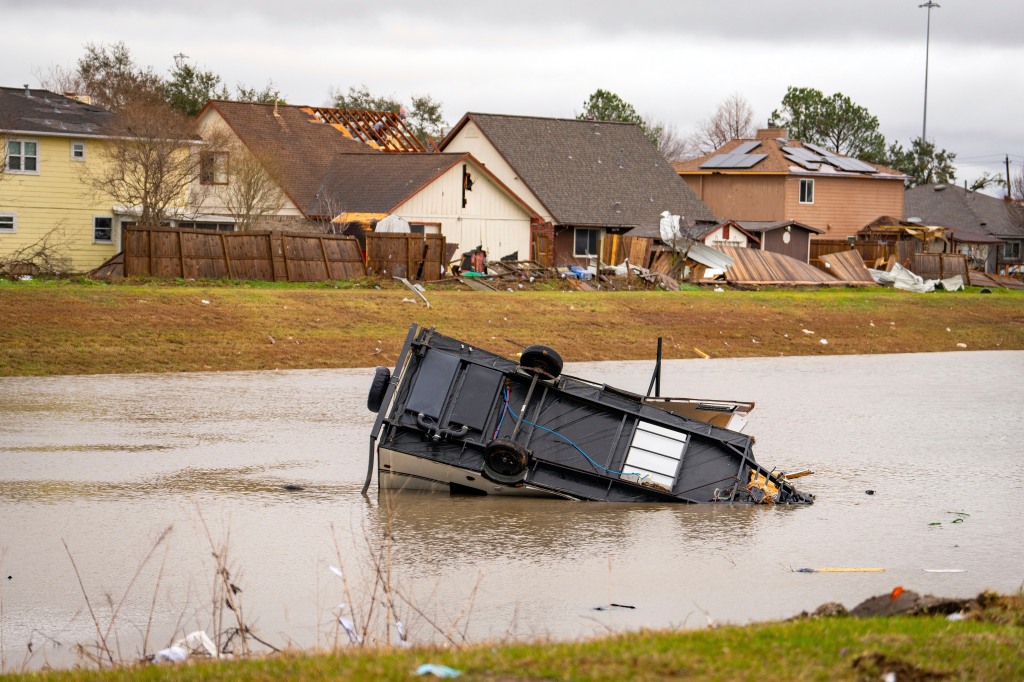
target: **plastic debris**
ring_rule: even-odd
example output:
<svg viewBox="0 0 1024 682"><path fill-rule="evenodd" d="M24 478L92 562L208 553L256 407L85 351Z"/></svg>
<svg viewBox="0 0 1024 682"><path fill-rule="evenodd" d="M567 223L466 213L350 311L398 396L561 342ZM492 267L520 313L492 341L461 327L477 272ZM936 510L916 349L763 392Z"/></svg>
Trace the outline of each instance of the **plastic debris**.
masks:
<svg viewBox="0 0 1024 682"><path fill-rule="evenodd" d="M185 638L176 642L174 647L187 649L192 655L204 655L217 658L218 654L215 644L205 631L199 630L188 634Z"/></svg>
<svg viewBox="0 0 1024 682"><path fill-rule="evenodd" d="M812 335L815 333L811 330L805 329L802 329L801 332L807 335Z"/></svg>
<svg viewBox="0 0 1024 682"><path fill-rule="evenodd" d="M966 620L966 616L961 612L955 612L949 614L946 619L954 622Z"/></svg>
<svg viewBox="0 0 1024 682"><path fill-rule="evenodd" d="M961 342L956 344L958 348L965 349L967 348L967 344Z"/></svg>
<svg viewBox="0 0 1024 682"><path fill-rule="evenodd" d="M461 672L455 669L446 666L434 664L421 664L416 670L416 675L420 676L430 674L443 679L455 678L460 676Z"/></svg>
<svg viewBox="0 0 1024 682"><path fill-rule="evenodd" d="M905 589L901 586L896 586L891 592L889 596L890 600L895 600L899 598L903 593Z"/></svg>
<svg viewBox="0 0 1024 682"><path fill-rule="evenodd" d="M824 345L828 345L828 341L826 339L822 338L821 340L820 338L820 344Z"/></svg>
<svg viewBox="0 0 1024 682"><path fill-rule="evenodd" d="M200 302L204 305L209 305L211 301L204 299Z"/></svg>
<svg viewBox="0 0 1024 682"><path fill-rule="evenodd" d="M963 569L922 569L926 572L933 573L960 573L967 572Z"/></svg>
<svg viewBox="0 0 1024 682"><path fill-rule="evenodd" d="M875 493L876 492L872 489L867 489L869 490L865 490L865 494L870 495L874 495Z"/></svg>
<svg viewBox="0 0 1024 682"><path fill-rule="evenodd" d="M355 631L353 622L349 619L344 617L339 617L338 621L348 635L350 642L356 644L361 643L362 639Z"/></svg>
<svg viewBox="0 0 1024 682"><path fill-rule="evenodd" d="M183 647L175 645L158 651L154 654L153 661L157 663L165 663L163 662L178 663L183 662L187 660L188 654L187 650Z"/></svg>
<svg viewBox="0 0 1024 682"><path fill-rule="evenodd" d="M724 289L720 287L715 287L713 291L716 293L720 293L724 292Z"/></svg>

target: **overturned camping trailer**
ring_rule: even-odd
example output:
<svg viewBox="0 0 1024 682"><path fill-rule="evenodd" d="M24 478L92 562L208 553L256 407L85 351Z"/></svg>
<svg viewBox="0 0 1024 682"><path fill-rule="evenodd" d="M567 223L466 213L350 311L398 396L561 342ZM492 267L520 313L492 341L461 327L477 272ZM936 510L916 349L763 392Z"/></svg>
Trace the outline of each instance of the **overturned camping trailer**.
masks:
<svg viewBox="0 0 1024 682"><path fill-rule="evenodd" d="M754 404L741 402L657 397L649 397L561 374L562 360L554 350L541 346L526 347L518 363L414 324L410 329L394 371L378 366L368 397L368 408L377 413L370 440L370 455L364 494L370 483L376 461L379 488L436 491L464 494L516 495L624 502L706 502L811 504L814 496L796 491L788 475L765 468L754 460L753 439L731 428L740 428ZM660 386L660 353L650 387Z"/></svg>

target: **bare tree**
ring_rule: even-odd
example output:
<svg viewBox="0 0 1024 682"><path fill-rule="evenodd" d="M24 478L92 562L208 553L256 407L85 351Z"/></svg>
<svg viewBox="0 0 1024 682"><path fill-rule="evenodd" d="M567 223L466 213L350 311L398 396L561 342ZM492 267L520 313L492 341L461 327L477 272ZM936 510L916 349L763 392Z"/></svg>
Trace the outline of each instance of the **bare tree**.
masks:
<svg viewBox="0 0 1024 682"><path fill-rule="evenodd" d="M1008 185L1008 189L1010 201L1008 208L1010 217L1018 227L1024 228L1024 169L1021 169L1016 175L1012 175Z"/></svg>
<svg viewBox="0 0 1024 682"><path fill-rule="evenodd" d="M70 248L70 240L61 221L34 242L0 257L0 278L16 279L22 276L56 276L70 272L72 261L67 252Z"/></svg>
<svg viewBox="0 0 1024 682"><path fill-rule="evenodd" d="M60 94L71 93L90 96L92 104L112 111L120 111L139 102L159 101L164 99L164 80L149 67L142 67L135 62L127 46L122 41L112 45L89 43L85 44L85 55L79 59L74 69L60 66L51 66L48 72L35 74L44 88Z"/></svg>
<svg viewBox="0 0 1024 682"><path fill-rule="evenodd" d="M691 138L680 135L674 124L664 124L653 121L650 117L645 117L643 127L648 130L656 131L657 135L656 147L669 162L682 160L698 156L693 146Z"/></svg>
<svg viewBox="0 0 1024 682"><path fill-rule="evenodd" d="M691 142L701 155L711 153L732 139L753 138L756 134L753 110L743 96L738 93L734 93L721 102L710 117L700 122Z"/></svg>
<svg viewBox="0 0 1024 682"><path fill-rule="evenodd" d="M142 102L119 112L107 133L111 138L97 152L104 162L90 165L84 172L83 179L97 194L111 198L115 204L139 211L139 225L147 227L159 226L173 216L175 209L185 209L188 201L188 189L202 162L202 156L196 149L200 142L193 121L163 102Z"/></svg>
<svg viewBox="0 0 1024 682"><path fill-rule="evenodd" d="M212 149L202 153L209 154L227 153L225 159L226 166L227 184L219 193L225 207L235 220L238 229L243 231L255 229L263 217L276 214L285 205L285 196L279 183L280 169L273 159L256 155L242 144L236 138L222 145L220 149Z"/></svg>

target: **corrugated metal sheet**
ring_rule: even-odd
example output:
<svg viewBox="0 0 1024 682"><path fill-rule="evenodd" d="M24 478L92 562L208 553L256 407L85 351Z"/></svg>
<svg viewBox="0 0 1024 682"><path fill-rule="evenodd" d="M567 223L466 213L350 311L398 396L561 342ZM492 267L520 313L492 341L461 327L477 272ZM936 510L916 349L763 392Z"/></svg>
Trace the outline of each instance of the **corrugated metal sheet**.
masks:
<svg viewBox="0 0 1024 682"><path fill-rule="evenodd" d="M783 255L754 249L727 247L715 247L734 260L724 275L729 283L757 285L761 284L802 285L832 285L845 284L808 264Z"/></svg>
<svg viewBox="0 0 1024 682"><path fill-rule="evenodd" d="M821 255L820 259L830 275L847 283L860 284L875 284L873 279L858 251L851 250Z"/></svg>

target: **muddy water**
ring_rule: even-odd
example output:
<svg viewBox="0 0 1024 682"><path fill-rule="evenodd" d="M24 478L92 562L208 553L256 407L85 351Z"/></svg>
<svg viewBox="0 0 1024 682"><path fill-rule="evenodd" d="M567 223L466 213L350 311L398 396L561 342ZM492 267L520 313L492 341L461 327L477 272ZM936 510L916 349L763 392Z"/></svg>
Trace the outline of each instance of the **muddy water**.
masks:
<svg viewBox="0 0 1024 682"><path fill-rule="evenodd" d="M1015 385L1024 373L1024 352L982 352L892 356L674 361L664 367L665 394L756 401L750 425L759 461L788 470L813 469L801 486L819 496L813 507L786 509L696 506L640 506L404 494L360 497L372 414L364 409L370 370L350 370L0 379L0 651L4 669L75 664L74 646L104 639L124 659L165 646L183 631L213 630L214 549L223 552L252 630L272 644L314 647L348 640L335 626L338 613L369 626L371 640L396 636L384 626L381 592L372 597L374 577L386 571L396 612L413 642L582 636L641 627L691 627L785 617L832 600L851 605L897 586L945 596L970 596L985 588L1014 591L1024 582L1024 552L1019 541L1024 511L1024 394ZM567 372L639 391L646 389L652 363L587 363L567 366ZM884 573L799 573L803 567L883 567ZM347 587L329 567L343 568Z"/></svg>

